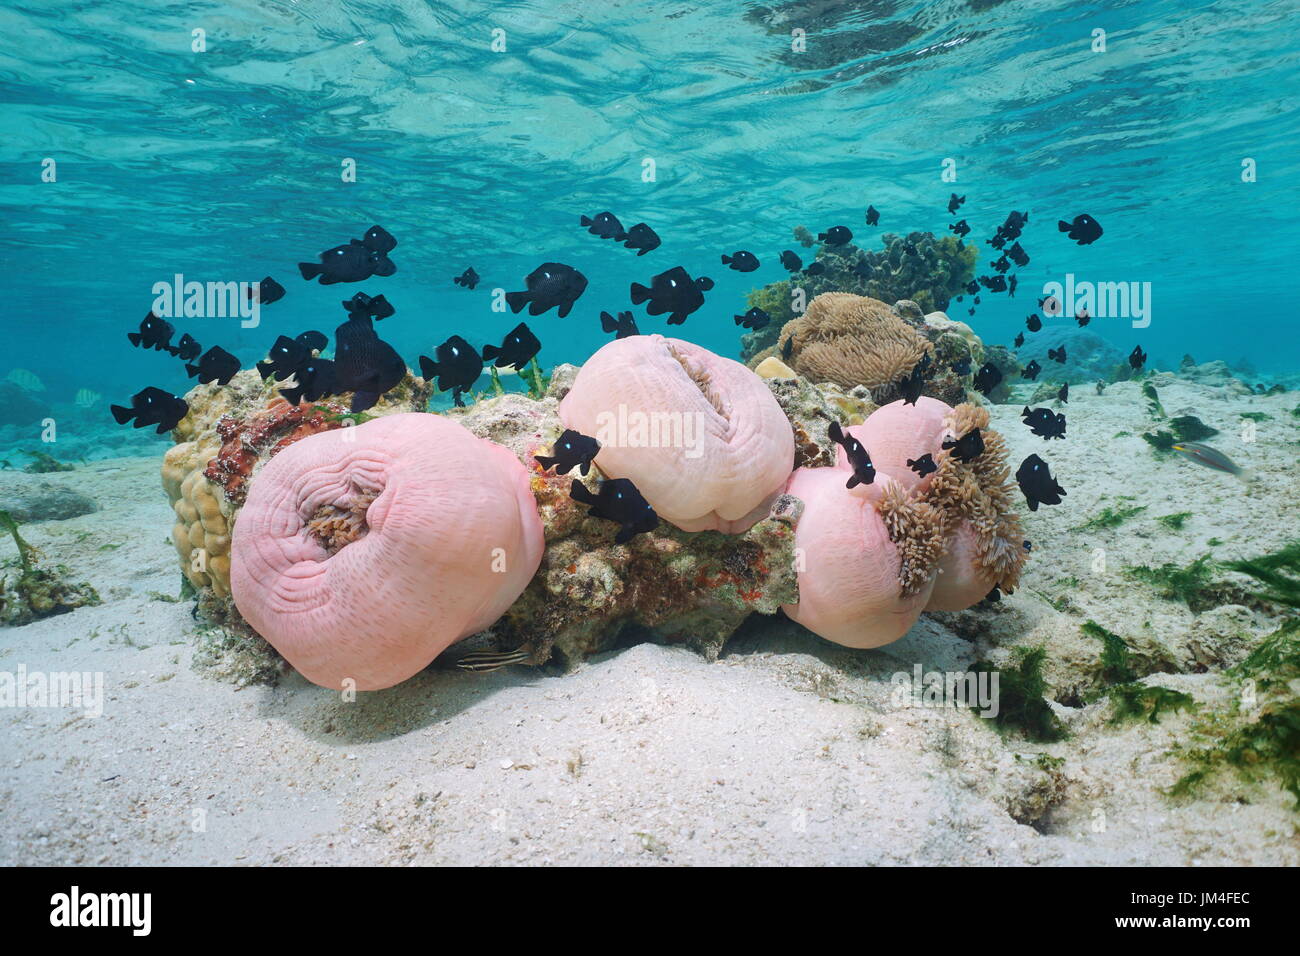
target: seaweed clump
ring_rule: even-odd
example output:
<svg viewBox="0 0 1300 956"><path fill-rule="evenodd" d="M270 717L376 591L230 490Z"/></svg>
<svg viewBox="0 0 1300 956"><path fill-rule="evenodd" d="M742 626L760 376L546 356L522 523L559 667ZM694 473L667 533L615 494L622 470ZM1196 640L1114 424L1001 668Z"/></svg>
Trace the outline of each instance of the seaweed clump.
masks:
<svg viewBox="0 0 1300 956"><path fill-rule="evenodd" d="M1014 667L1007 669L1000 669L985 661L974 666L974 671L991 673L999 669L999 712L993 721L1002 732L1018 732L1031 741L1046 743L1064 740L1070 735L1046 700L1047 687L1042 672L1046 657L1046 648L1040 646L1019 651Z"/></svg>
<svg viewBox="0 0 1300 956"><path fill-rule="evenodd" d="M23 468L24 472L38 474L73 471L75 466L66 462L62 462L45 452L29 450L22 452L33 460Z"/></svg>
<svg viewBox="0 0 1300 956"><path fill-rule="evenodd" d="M1300 616L1292 614L1247 657L1229 671L1229 676L1242 684L1229 709L1211 715L1193 729L1207 743L1203 746L1188 749L1183 756L1196 767L1178 780L1170 791L1173 796L1189 796L1222 770L1230 770L1247 782L1275 781L1295 798L1294 810L1300 811L1300 700L1292 689L1300 677ZM1256 599L1295 611L1300 608L1300 540L1268 556L1228 563L1224 566L1254 578L1263 588L1252 595Z"/></svg>
<svg viewBox="0 0 1300 956"><path fill-rule="evenodd" d="M1156 588L1162 598L1183 601L1192 612L1197 613L1218 606L1222 588L1212 587L1214 564L1208 552L1185 567L1167 562L1155 568L1147 566L1135 566L1124 569L1130 577L1151 585Z"/></svg>
<svg viewBox="0 0 1300 956"><path fill-rule="evenodd" d="M1090 620L1081 625L1082 634L1102 641L1102 649L1099 660L1099 675L1102 687L1091 699L1108 698L1113 708L1109 723L1116 725L1139 720L1157 724L1162 713L1195 709L1195 702L1190 695L1164 687L1142 683L1137 664L1126 641L1119 635Z"/></svg>
<svg viewBox="0 0 1300 956"><path fill-rule="evenodd" d="M0 532L6 532L12 537L18 552L17 558L6 562L7 570L0 573L0 622L10 625L21 625L38 619L69 612L79 607L98 605L102 599L88 582L71 583L66 579L70 570L61 564L50 568L40 566L40 552L20 535L18 523L7 511L0 511Z"/></svg>

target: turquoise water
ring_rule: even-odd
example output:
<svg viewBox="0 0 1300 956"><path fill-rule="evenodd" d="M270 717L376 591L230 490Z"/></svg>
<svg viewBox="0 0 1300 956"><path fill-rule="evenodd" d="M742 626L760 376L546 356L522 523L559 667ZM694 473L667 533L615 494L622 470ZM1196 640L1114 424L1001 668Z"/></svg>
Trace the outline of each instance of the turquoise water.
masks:
<svg viewBox="0 0 1300 956"><path fill-rule="evenodd" d="M717 282L704 307L673 332L727 355L738 355L737 315L748 289L787 277L776 254L792 247L791 227L848 225L864 248L886 231L945 230L958 216L968 218L987 273L985 239L1012 209L1031 211L1017 299L986 294L974 319L957 302L948 310L992 342L1010 342L1044 283L1072 273L1084 280L1152 283L1151 325L1099 318L1090 326L1126 353L1140 343L1155 367L1175 367L1180 358L1248 360L1263 378L1300 372L1294 302L1299 38L1295 2L1143 3L852 2L728 3L107 2L98 4L20 0L0 9L0 199L7 366L31 370L63 401L84 386L120 403L148 384L183 394L190 384L176 359L127 346L158 281L279 279L289 291L251 330L228 318L172 320L206 346L221 344L251 365L280 332L332 331L345 318L339 302L357 291L385 294L398 310L378 328L410 365L453 332L478 345L499 341L522 317L492 310L492 288L522 289L525 274L547 259L576 266L591 283L569 316L524 317L543 342L542 365L581 361L607 340L597 316L629 308L628 285L680 264ZM294 265L377 224L398 238L395 276L326 288L302 281ZM577 217L606 210L656 228L664 244L645 257L585 233ZM1095 246L1075 246L1054 225L1087 211L1106 229ZM763 267L744 276L719 265L720 254L753 250ZM484 279L474 293L450 282L471 264ZM635 307L642 332L669 328ZM956 217L945 209L951 191L969 197ZM41 182L44 159L55 159L57 182ZM863 223L867 203L882 211L878 228ZM1241 181L1245 158L1256 162L1257 182ZM356 182L342 181L343 160L356 160ZM1106 52L1093 52L1093 29L1106 31ZM793 29L806 31L806 51L792 51ZM206 30L206 51L192 51L194 29ZM942 179L945 158L956 161L957 182ZM504 30L505 51L491 50L495 30Z"/></svg>

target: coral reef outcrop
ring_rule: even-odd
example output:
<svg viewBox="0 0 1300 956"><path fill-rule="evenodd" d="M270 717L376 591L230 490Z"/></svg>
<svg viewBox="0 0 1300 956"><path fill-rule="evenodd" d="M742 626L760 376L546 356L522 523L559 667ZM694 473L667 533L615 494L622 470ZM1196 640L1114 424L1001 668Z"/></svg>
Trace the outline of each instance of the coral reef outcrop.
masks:
<svg viewBox="0 0 1300 956"><path fill-rule="evenodd" d="M583 367L557 366L540 398L513 391L441 413L402 414L401 404L377 405L375 421L328 402L292 408L243 373L225 389L199 385L164 466L164 483L177 517L173 540L206 620L229 639L207 642L210 657L243 653L247 665L215 666L216 672L262 675L275 672L273 656L254 651L268 639L306 676L331 687L351 677L359 688L387 686L413 673L450 645L465 667L572 661L631 640L683 642L712 657L750 614L780 610L824 637L857 647L876 646L899 638L927 607L969 606L994 587L1014 588L1024 558L1001 438L985 431L985 453L968 464L952 459L941 443L989 422L982 408L930 398L878 407L866 384L817 383L789 368L768 379L695 346L655 335L612 342ZM704 470L694 471L687 445L641 448L622 459L616 432L585 477L544 470L537 461L568 427L601 437L596 416L621 404L649 414L698 415ZM595 491L604 479L627 476L647 495L664 494L659 527L616 545L614 524L594 517L570 495L575 480ZM871 304L869 315L919 352L932 348L919 307ZM834 421L868 445L878 468L876 482L848 490L849 465L827 432ZM382 476L401 466L404 482L430 491L398 513ZM519 577L482 577L483 548L499 548ZM975 349L960 323L933 323L940 334ZM939 470L922 479L905 462L932 453ZM417 379L399 402L418 402L428 393Z"/></svg>

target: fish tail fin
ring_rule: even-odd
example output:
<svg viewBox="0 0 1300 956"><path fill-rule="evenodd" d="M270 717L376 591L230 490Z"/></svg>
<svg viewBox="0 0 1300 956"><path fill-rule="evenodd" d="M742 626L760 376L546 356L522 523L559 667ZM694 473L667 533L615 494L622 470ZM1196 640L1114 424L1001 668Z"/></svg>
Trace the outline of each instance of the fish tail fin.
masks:
<svg viewBox="0 0 1300 956"><path fill-rule="evenodd" d="M359 413L367 410L375 405L380 397L377 392L359 390L354 393L350 408L351 413Z"/></svg>
<svg viewBox="0 0 1300 956"><path fill-rule="evenodd" d="M110 405L110 411L114 418L118 424L124 424L128 422L134 414L132 409L117 405Z"/></svg>
<svg viewBox="0 0 1300 956"><path fill-rule="evenodd" d="M591 225L593 221L591 218L583 214L580 218L580 225L586 227Z"/></svg>
<svg viewBox="0 0 1300 956"><path fill-rule="evenodd" d="M647 287L639 283L633 282L630 287L630 294L631 300L634 305L643 303L650 298L651 290Z"/></svg>
<svg viewBox="0 0 1300 956"><path fill-rule="evenodd" d="M535 460L542 466L543 471L548 471L557 464L558 458L548 456L534 455Z"/></svg>
<svg viewBox="0 0 1300 956"><path fill-rule="evenodd" d="M513 313L518 313L528 301L528 293L524 291L506 293L506 300Z"/></svg>
<svg viewBox="0 0 1300 956"><path fill-rule="evenodd" d="M616 320L607 312L602 312L600 316L601 320L602 330L607 333L616 331L618 327Z"/></svg>
<svg viewBox="0 0 1300 956"><path fill-rule="evenodd" d="M298 406L302 398L304 391L302 387L279 389L279 394L287 400L292 406Z"/></svg>
<svg viewBox="0 0 1300 956"><path fill-rule="evenodd" d="M199 373L199 367L193 364L187 363L185 367L188 377L196 377Z"/></svg>
<svg viewBox="0 0 1300 956"><path fill-rule="evenodd" d="M598 498L577 479L573 479L570 490L570 498L582 504L589 505L593 505L597 503Z"/></svg>
<svg viewBox="0 0 1300 956"><path fill-rule="evenodd" d="M1058 220L1058 232L1067 232L1071 228L1070 224L1063 220Z"/></svg>
<svg viewBox="0 0 1300 956"><path fill-rule="evenodd" d="M855 473L848 480L845 485L846 489L851 489L861 483L861 481Z"/></svg>
<svg viewBox="0 0 1300 956"><path fill-rule="evenodd" d="M127 336L132 345L137 347L140 345L142 338L141 334L137 332L129 332Z"/></svg>
<svg viewBox="0 0 1300 956"><path fill-rule="evenodd" d="M725 264L729 264L733 259L729 256L725 254L721 256L721 263L725 265Z"/></svg>
<svg viewBox="0 0 1300 956"><path fill-rule="evenodd" d="M734 316L735 324L739 326L745 323L745 316L741 315L736 315L738 316Z"/></svg>
<svg viewBox="0 0 1300 956"><path fill-rule="evenodd" d="M1238 467L1234 473L1236 477L1244 483L1249 484L1253 481L1255 476L1253 469Z"/></svg>
<svg viewBox="0 0 1300 956"><path fill-rule="evenodd" d="M624 544L631 540L637 533L636 526L629 524L625 524L620 527L619 532L615 535L614 544Z"/></svg>
<svg viewBox="0 0 1300 956"><path fill-rule="evenodd" d="M256 364L256 368L262 379L264 381L272 375L273 367L273 363L261 361Z"/></svg>
<svg viewBox="0 0 1300 956"><path fill-rule="evenodd" d="M817 239L820 241L824 241L827 237L827 233L823 232L818 234Z"/></svg>
<svg viewBox="0 0 1300 956"><path fill-rule="evenodd" d="M844 435L841 427L837 421L832 421L828 429L828 435L832 441L838 444L843 441Z"/></svg>
<svg viewBox="0 0 1300 956"><path fill-rule="evenodd" d="M497 347L492 345L484 345L481 351L482 359L489 361L493 359L500 354L501 350Z"/></svg>
<svg viewBox="0 0 1300 956"><path fill-rule="evenodd" d="M298 267L300 273L304 279L310 280L320 275L323 270L321 265L317 263L299 262Z"/></svg>
<svg viewBox="0 0 1300 956"><path fill-rule="evenodd" d="M426 356L421 355L418 360L422 377L427 381L432 380L438 376L438 363Z"/></svg>

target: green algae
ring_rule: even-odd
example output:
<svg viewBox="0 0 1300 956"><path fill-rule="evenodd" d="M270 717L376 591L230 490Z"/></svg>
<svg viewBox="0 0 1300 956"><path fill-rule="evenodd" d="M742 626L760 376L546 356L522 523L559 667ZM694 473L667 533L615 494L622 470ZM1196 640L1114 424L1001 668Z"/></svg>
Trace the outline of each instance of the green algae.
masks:
<svg viewBox="0 0 1300 956"><path fill-rule="evenodd" d="M1192 516L1192 512L1180 512L1156 517L1156 521L1165 527L1171 530L1178 531L1182 530L1186 520Z"/></svg>
<svg viewBox="0 0 1300 956"><path fill-rule="evenodd" d="M1047 656L1045 646L1018 650L1015 664L1010 668L999 668L987 662L975 664L975 672L999 672L999 713L993 720L996 727L1003 733L1018 733L1031 741L1049 743L1066 739L1070 735L1046 700L1047 687L1041 672Z"/></svg>
<svg viewBox="0 0 1300 956"><path fill-rule="evenodd" d="M1091 519L1071 529L1073 531L1093 531L1113 528L1118 526L1127 520L1146 510L1146 506L1136 506L1134 507L1122 507L1115 509L1108 507Z"/></svg>
<svg viewBox="0 0 1300 956"><path fill-rule="evenodd" d="M1221 588L1211 587L1215 564L1208 553L1184 567L1168 562L1154 568L1147 566L1131 566L1124 569L1124 573L1134 579L1153 586L1163 599L1183 601L1195 613L1218 606Z"/></svg>

